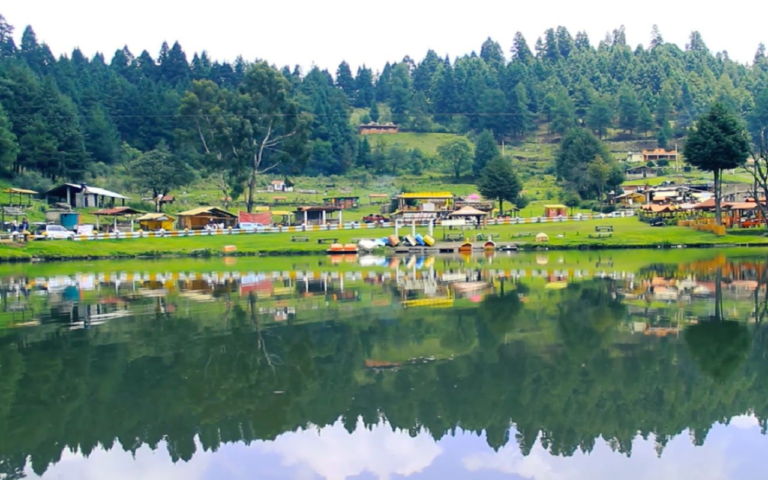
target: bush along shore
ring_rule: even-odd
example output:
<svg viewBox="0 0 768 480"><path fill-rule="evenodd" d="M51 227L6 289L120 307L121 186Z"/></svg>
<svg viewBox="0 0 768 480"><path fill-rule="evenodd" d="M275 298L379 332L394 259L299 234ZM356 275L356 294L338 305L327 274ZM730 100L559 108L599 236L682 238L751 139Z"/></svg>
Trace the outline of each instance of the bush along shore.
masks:
<svg viewBox="0 0 768 480"><path fill-rule="evenodd" d="M0 262L127 258L288 255L324 255L329 247L328 242L351 243L362 238L380 238L395 232L391 229L327 231L320 232L206 236L198 237L129 239L121 240L75 241L37 241L0 245ZM768 246L768 238L763 230L753 229L733 230L722 236L685 227L651 227L633 218L617 218L574 223L534 224L493 226L482 230L463 231L464 238L475 239L478 234L491 235L498 246L514 244L523 249L605 249L752 246ZM548 235L548 242L536 242L536 236L541 233ZM438 227L434 233L439 242L442 237L442 228ZM400 235L410 233L410 229L400 229ZM426 233L426 229L417 229L421 234ZM380 253L389 253L390 249L383 249ZM605 232L597 233L598 227Z"/></svg>

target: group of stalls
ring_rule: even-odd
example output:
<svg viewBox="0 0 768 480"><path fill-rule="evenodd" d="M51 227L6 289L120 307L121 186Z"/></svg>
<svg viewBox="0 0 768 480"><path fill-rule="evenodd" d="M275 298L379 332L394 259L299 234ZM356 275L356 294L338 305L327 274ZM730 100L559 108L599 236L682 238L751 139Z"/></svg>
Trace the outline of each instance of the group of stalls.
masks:
<svg viewBox="0 0 768 480"><path fill-rule="evenodd" d="M651 220L660 219L665 220L688 221L696 223L715 223L716 218L716 206L715 199L711 198L703 202L695 204L691 203L684 203L676 205L657 205L651 204L643 205L639 213L641 220ZM748 228L760 226L766 223L762 210L754 199L750 198L742 202L724 202L720 204L722 224L729 228L734 227ZM761 204L765 205L765 200L761 200Z"/></svg>

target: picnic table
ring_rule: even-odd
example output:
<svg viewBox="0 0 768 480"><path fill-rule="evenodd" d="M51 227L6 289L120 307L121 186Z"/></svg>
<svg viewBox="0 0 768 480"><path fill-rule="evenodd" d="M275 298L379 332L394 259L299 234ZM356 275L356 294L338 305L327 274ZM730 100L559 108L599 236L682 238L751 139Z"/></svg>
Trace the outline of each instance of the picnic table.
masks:
<svg viewBox="0 0 768 480"><path fill-rule="evenodd" d="M291 239L292 242L308 242L309 240L309 236L292 236Z"/></svg>
<svg viewBox="0 0 768 480"><path fill-rule="evenodd" d="M605 226L595 226L595 231L598 232L613 232L613 226L609 225Z"/></svg>
<svg viewBox="0 0 768 480"><path fill-rule="evenodd" d="M447 234L444 236L444 240L449 241L461 241L465 238L463 234Z"/></svg>
<svg viewBox="0 0 768 480"><path fill-rule="evenodd" d="M320 238L317 240L318 244L333 243L338 243L338 238Z"/></svg>

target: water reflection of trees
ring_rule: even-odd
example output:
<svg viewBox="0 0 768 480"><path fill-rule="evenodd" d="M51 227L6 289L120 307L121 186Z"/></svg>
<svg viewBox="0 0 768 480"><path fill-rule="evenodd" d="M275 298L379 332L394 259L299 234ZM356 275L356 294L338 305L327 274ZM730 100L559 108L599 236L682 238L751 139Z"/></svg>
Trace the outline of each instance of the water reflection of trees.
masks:
<svg viewBox="0 0 768 480"><path fill-rule="evenodd" d="M554 456L591 450L600 436L617 451L629 455L635 435L656 436L660 453L671 438L690 428L694 443L703 443L712 424L753 410L765 428L768 415L768 368L765 363L764 325L750 327L728 322L700 324L687 332L684 341L635 336L615 327L627 316L613 282L596 280L545 293L548 317L522 303L518 294L527 289L506 284L502 294L486 298L476 309L425 311L397 321L386 320L374 311L362 310L354 321L268 327L258 319L256 300L245 298L232 308L216 328L193 317L177 316L128 320L107 330L79 331L28 342L20 335L0 349L0 472L18 477L28 460L37 474L61 458L64 448L78 448L87 455L100 445L110 448L118 443L132 452L144 443L154 448L165 439L173 460L188 460L195 454L197 435L204 450L217 450L223 442L270 440L283 433L312 424L325 427L341 417L351 432L359 417L372 426L384 415L393 426L416 432L425 427L437 440L460 429L486 433L489 446L496 449L514 440L527 455L538 438ZM407 362L396 368L375 369L363 367L374 352L404 352L435 339L436 358ZM510 426L515 424L517 435L509 439Z"/></svg>

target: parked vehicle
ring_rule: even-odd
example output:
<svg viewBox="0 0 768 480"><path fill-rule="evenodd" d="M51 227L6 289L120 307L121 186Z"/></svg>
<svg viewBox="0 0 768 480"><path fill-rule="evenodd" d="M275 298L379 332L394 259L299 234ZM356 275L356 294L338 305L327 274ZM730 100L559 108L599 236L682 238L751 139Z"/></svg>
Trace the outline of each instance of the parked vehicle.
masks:
<svg viewBox="0 0 768 480"><path fill-rule="evenodd" d="M390 222L389 218L379 214L372 214L364 217L363 218L363 222L366 223Z"/></svg>
<svg viewBox="0 0 768 480"><path fill-rule="evenodd" d="M70 240L74 239L75 233L67 229L60 225L42 225L35 235L43 235L46 239L55 240Z"/></svg>
<svg viewBox="0 0 768 480"><path fill-rule="evenodd" d="M258 229L263 229L264 227L265 226L260 223L250 222L243 222L238 225L238 228L243 231L252 232L257 230Z"/></svg>

